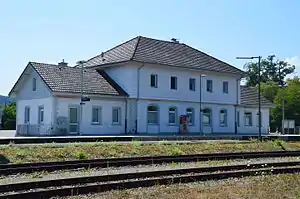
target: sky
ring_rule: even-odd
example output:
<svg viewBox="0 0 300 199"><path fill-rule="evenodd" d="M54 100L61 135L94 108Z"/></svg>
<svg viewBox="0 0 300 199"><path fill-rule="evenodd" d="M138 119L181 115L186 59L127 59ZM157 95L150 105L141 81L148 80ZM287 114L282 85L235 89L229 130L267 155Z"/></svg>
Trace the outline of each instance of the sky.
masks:
<svg viewBox="0 0 300 199"><path fill-rule="evenodd" d="M300 1L296 0L201 0L93 0L53 0L49 1L33 0L12 0L8 1L0 1L0 95L7 95L26 66L29 61L49 63L58 63L63 59L73 66L77 61L90 58L123 42L139 35L158 39L169 40L174 37L180 41L220 59L239 68L243 68L246 60L236 60L237 56L266 56L274 54L281 60L286 60L296 65L296 71L300 74Z"/></svg>

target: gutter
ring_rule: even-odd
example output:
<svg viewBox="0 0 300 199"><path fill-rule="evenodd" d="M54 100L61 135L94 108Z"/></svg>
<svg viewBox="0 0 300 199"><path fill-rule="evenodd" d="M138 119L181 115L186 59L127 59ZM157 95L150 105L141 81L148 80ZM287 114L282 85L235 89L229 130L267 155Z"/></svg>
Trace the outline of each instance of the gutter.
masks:
<svg viewBox="0 0 300 199"><path fill-rule="evenodd" d="M136 113L135 128L135 134L139 133L137 132L138 124L138 104L140 93L140 73L141 67L142 69L145 65L145 63L141 63L143 64L138 68L137 73L137 92L136 107Z"/></svg>

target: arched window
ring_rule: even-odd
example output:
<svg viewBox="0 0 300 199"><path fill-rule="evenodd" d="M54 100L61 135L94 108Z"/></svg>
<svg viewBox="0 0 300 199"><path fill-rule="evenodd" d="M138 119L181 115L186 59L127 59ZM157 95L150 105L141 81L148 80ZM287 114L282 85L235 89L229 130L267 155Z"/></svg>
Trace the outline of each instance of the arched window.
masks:
<svg viewBox="0 0 300 199"><path fill-rule="evenodd" d="M158 107L154 105L149 105L147 110L148 124L158 124Z"/></svg>
<svg viewBox="0 0 300 199"><path fill-rule="evenodd" d="M221 110L220 111L220 126L227 126L227 110L223 109Z"/></svg>
<svg viewBox="0 0 300 199"><path fill-rule="evenodd" d="M175 107L170 107L169 110L169 124L174 124L172 125L177 124L177 108Z"/></svg>
<svg viewBox="0 0 300 199"><path fill-rule="evenodd" d="M212 117L212 113L211 109L207 108L206 107L203 111L203 125L207 126L211 126Z"/></svg>
<svg viewBox="0 0 300 199"><path fill-rule="evenodd" d="M189 121L189 125L194 125L194 109L192 108L187 108L186 110L186 114L188 118Z"/></svg>

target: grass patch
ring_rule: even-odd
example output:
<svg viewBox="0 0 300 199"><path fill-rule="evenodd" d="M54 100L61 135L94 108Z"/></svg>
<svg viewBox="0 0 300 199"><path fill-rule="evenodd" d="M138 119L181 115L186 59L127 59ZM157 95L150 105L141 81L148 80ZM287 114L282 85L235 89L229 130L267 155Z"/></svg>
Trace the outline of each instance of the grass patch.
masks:
<svg viewBox="0 0 300 199"><path fill-rule="evenodd" d="M212 181L195 183L185 184L177 184L166 186L156 186L148 188L143 188L124 190L113 191L91 195L87 195L67 197L67 199L115 199L167 199L180 199L184 198L195 199L234 199L238 198L249 199L256 199L260 198L267 199L300 198L300 174L283 174L281 175L259 176L242 178L240 179L233 179L218 181Z"/></svg>
<svg viewBox="0 0 300 199"><path fill-rule="evenodd" d="M52 143L51 144L22 146L14 145L0 145L0 163L7 163L9 162L14 163L35 162L56 161L60 161L82 159L87 159L119 157L144 156L173 155L198 154L206 153L231 152L272 151L295 150L300 150L300 142L286 142L274 140L276 141L260 142L255 141L247 142L240 142L230 143L214 142L192 143L183 143L179 144L173 143L166 144L163 142L159 142L155 144L143 144L139 141L135 141L127 144L121 144L117 142L106 143L102 142L88 143L77 143L65 145L56 145Z"/></svg>

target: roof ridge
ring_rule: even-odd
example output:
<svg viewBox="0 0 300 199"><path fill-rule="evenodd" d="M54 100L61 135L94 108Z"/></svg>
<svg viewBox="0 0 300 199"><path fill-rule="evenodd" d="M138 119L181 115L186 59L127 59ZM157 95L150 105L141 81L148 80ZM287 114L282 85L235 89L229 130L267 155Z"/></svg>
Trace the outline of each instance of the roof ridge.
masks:
<svg viewBox="0 0 300 199"><path fill-rule="evenodd" d="M29 64L41 64L54 66L58 66L58 64L54 64L46 63L41 62L29 61Z"/></svg>
<svg viewBox="0 0 300 199"><path fill-rule="evenodd" d="M134 48L134 51L131 58L130 59L130 60L134 60L133 59L136 53L138 44L139 44L140 40L142 36L138 36L138 39Z"/></svg>
<svg viewBox="0 0 300 199"><path fill-rule="evenodd" d="M170 43L178 45L181 45L185 43L180 43L180 40L179 43L174 43L176 42L161 39L151 38L152 37L139 36L142 38L152 40L163 42Z"/></svg>
<svg viewBox="0 0 300 199"><path fill-rule="evenodd" d="M85 61L87 62L97 57L101 56L101 54L104 53L104 54L109 52L127 43L134 40L135 39L139 39L137 38L141 36L136 36L138 37L135 37L129 40L127 40L124 42L115 46L114 47L107 50L103 52L102 53L97 55Z"/></svg>

